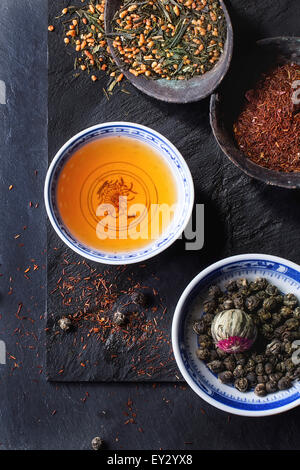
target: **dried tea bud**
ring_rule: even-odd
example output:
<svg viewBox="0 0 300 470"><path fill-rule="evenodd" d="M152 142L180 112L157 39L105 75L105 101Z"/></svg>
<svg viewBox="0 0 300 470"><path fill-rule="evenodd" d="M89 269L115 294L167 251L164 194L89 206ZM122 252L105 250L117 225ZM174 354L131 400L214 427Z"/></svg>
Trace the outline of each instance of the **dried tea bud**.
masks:
<svg viewBox="0 0 300 470"><path fill-rule="evenodd" d="M116 325L121 326L125 324L126 322L126 315L123 313L119 311L116 311L113 316L113 321Z"/></svg>
<svg viewBox="0 0 300 470"><path fill-rule="evenodd" d="M275 298L277 302L278 306L279 306L283 303L283 299L284 299L283 295L279 295L275 296Z"/></svg>
<svg viewBox="0 0 300 470"><path fill-rule="evenodd" d="M236 361L237 365L242 365L243 367L246 363L246 359L243 353L238 353L234 354L234 357Z"/></svg>
<svg viewBox="0 0 300 470"><path fill-rule="evenodd" d="M262 363L260 363L256 366L255 371L257 375L263 375L265 371L264 366L264 364Z"/></svg>
<svg viewBox="0 0 300 470"><path fill-rule="evenodd" d="M206 334L201 334L199 335L198 336L198 340L199 344L200 342L204 342L211 341L210 337Z"/></svg>
<svg viewBox="0 0 300 470"><path fill-rule="evenodd" d="M285 343L290 341L292 335L290 331L286 330L281 336L282 343L281 352L282 353L284 353L284 345Z"/></svg>
<svg viewBox="0 0 300 470"><path fill-rule="evenodd" d="M299 326L299 321L295 318L291 318L287 320L284 325L286 329L286 330L290 331L295 330L297 330Z"/></svg>
<svg viewBox="0 0 300 470"><path fill-rule="evenodd" d="M252 295L248 297L247 297L245 301L245 305L247 309L249 312L253 312L253 311L257 310L261 302L261 301L256 295Z"/></svg>
<svg viewBox="0 0 300 470"><path fill-rule="evenodd" d="M284 372L282 373L286 372L286 366L284 362L282 361L278 363L275 368L276 368L276 371L280 372Z"/></svg>
<svg viewBox="0 0 300 470"><path fill-rule="evenodd" d="M257 312L257 314L258 316L261 322L261 323L265 323L272 319L272 314L268 311L263 308Z"/></svg>
<svg viewBox="0 0 300 470"><path fill-rule="evenodd" d="M244 307L244 299L241 295L237 294L235 295L234 295L233 299L234 305L236 309L243 309Z"/></svg>
<svg viewBox="0 0 300 470"><path fill-rule="evenodd" d="M264 367L265 371L265 373L269 375L270 374L273 372L273 365L269 362L267 362Z"/></svg>
<svg viewBox="0 0 300 470"><path fill-rule="evenodd" d="M236 283L238 288L244 288L248 287L248 280L245 278L241 278L236 281Z"/></svg>
<svg viewBox="0 0 300 470"><path fill-rule="evenodd" d="M245 375L245 371L242 365L238 365L234 370L233 373L234 377L239 378L243 377Z"/></svg>
<svg viewBox="0 0 300 470"><path fill-rule="evenodd" d="M287 342L285 343L284 344L284 352L288 354L289 355L291 355L293 351L293 347L291 342Z"/></svg>
<svg viewBox="0 0 300 470"><path fill-rule="evenodd" d="M294 332L292 331L286 330L282 333L281 337L282 341L286 342L290 342L292 341L294 336ZM284 347L282 347L282 350L284 350Z"/></svg>
<svg viewBox="0 0 300 470"><path fill-rule="evenodd" d="M225 285L225 289L229 292L233 292L237 290L238 289L237 282L235 280L231 280Z"/></svg>
<svg viewBox="0 0 300 470"><path fill-rule="evenodd" d="M223 371L224 368L222 362L220 360L216 360L207 364L207 367L214 373L218 373L222 371Z"/></svg>
<svg viewBox="0 0 300 470"><path fill-rule="evenodd" d="M282 373L280 372L275 372L277 373L273 373L269 375L270 382L271 381L275 382L277 383L282 377Z"/></svg>
<svg viewBox="0 0 300 470"><path fill-rule="evenodd" d="M282 319L282 317L280 313L274 313L271 318L271 322L273 326L277 326L281 323Z"/></svg>
<svg viewBox="0 0 300 470"><path fill-rule="evenodd" d="M193 323L193 327L192 327L194 332L198 335L205 333L207 327L203 319L198 319L200 320L195 320Z"/></svg>
<svg viewBox="0 0 300 470"><path fill-rule="evenodd" d="M291 380L287 377L282 377L278 382L278 386L279 390L284 390L289 389L292 385Z"/></svg>
<svg viewBox="0 0 300 470"><path fill-rule="evenodd" d="M270 298L266 298L263 302L263 308L268 311L272 312L273 311L277 308L277 304L278 305L275 297L268 297Z"/></svg>
<svg viewBox="0 0 300 470"><path fill-rule="evenodd" d="M244 299L250 295L250 292L248 288L241 288L240 290L239 288L238 294L244 298Z"/></svg>
<svg viewBox="0 0 300 470"><path fill-rule="evenodd" d="M293 315L293 317L297 319L300 319L300 307L298 307L294 310Z"/></svg>
<svg viewBox="0 0 300 470"><path fill-rule="evenodd" d="M264 383L260 383L255 387L254 392L257 396L262 397L266 396L267 392L266 393L266 388Z"/></svg>
<svg viewBox="0 0 300 470"><path fill-rule="evenodd" d="M262 291L267 288L268 282L265 278L256 278L250 285L250 289L255 292L256 291Z"/></svg>
<svg viewBox="0 0 300 470"><path fill-rule="evenodd" d="M198 342L199 346L203 347L205 347L206 347L206 345L212 345L212 341L210 337L206 334L201 334L199 335L198 336ZM205 344L204 346L202 346L202 343Z"/></svg>
<svg viewBox="0 0 300 470"><path fill-rule="evenodd" d="M264 362L265 358L265 356L261 354L253 354L252 357L254 361L258 364Z"/></svg>
<svg viewBox="0 0 300 470"><path fill-rule="evenodd" d="M221 305L224 301L228 299L228 296L227 295L222 293L222 294L217 300L218 305Z"/></svg>
<svg viewBox="0 0 300 470"><path fill-rule="evenodd" d="M265 386L266 386L266 389L267 393L274 393L276 392L278 388L277 383L273 381L268 381L270 382L267 382Z"/></svg>
<svg viewBox="0 0 300 470"><path fill-rule="evenodd" d="M273 325L267 324L263 324L261 328L261 332L263 336L267 339L271 339L273 335L274 330L272 326Z"/></svg>
<svg viewBox="0 0 300 470"><path fill-rule="evenodd" d="M221 303L214 311L215 316L217 313L219 313L224 310L223 306Z"/></svg>
<svg viewBox="0 0 300 470"><path fill-rule="evenodd" d="M214 299L209 299L205 301L204 300L203 307L203 311L206 313L213 313L216 307L216 303Z"/></svg>
<svg viewBox="0 0 300 470"><path fill-rule="evenodd" d="M102 439L99 437L95 437L91 442L92 449L96 451L101 450L99 449L103 448L104 443Z"/></svg>
<svg viewBox="0 0 300 470"><path fill-rule="evenodd" d="M289 371L287 374L288 377L292 380L300 379L300 367L299 367L294 370Z"/></svg>
<svg viewBox="0 0 300 470"><path fill-rule="evenodd" d="M232 372L233 372L236 366L236 363L233 357L229 356L224 359L223 363L226 369Z"/></svg>
<svg viewBox="0 0 300 470"><path fill-rule="evenodd" d="M227 355L227 353L221 349L219 348L217 348L216 351L218 355L219 358L224 359Z"/></svg>
<svg viewBox="0 0 300 470"><path fill-rule="evenodd" d="M298 300L296 296L294 294L290 293L285 295L283 301L284 305L292 309L296 308L298 305Z"/></svg>
<svg viewBox="0 0 300 470"><path fill-rule="evenodd" d="M246 377L251 387L252 386L253 386L257 384L257 377L255 373L253 372L249 372Z"/></svg>
<svg viewBox="0 0 300 470"><path fill-rule="evenodd" d="M255 313L252 313L251 316L253 323L257 326L261 325L260 324L260 320L259 316Z"/></svg>
<svg viewBox="0 0 300 470"><path fill-rule="evenodd" d="M291 358L290 358L285 361L285 367L286 371L291 371L295 369L296 367L296 365Z"/></svg>
<svg viewBox="0 0 300 470"><path fill-rule="evenodd" d="M214 315L210 313L206 313L205 315L204 313L203 320L206 323L204 324L210 325L214 318Z"/></svg>
<svg viewBox="0 0 300 470"><path fill-rule="evenodd" d="M266 293L271 296L276 296L280 295L280 291L279 290L276 286L269 284L268 285L265 290Z"/></svg>
<svg viewBox="0 0 300 470"><path fill-rule="evenodd" d="M292 309L286 306L283 306L282 308L281 306L280 313L283 318L287 318L291 317L293 312L292 313Z"/></svg>
<svg viewBox="0 0 300 470"><path fill-rule="evenodd" d="M283 325L282 325L278 327L274 330L274 335L276 338L280 338L282 334L285 330L285 326Z"/></svg>
<svg viewBox="0 0 300 470"><path fill-rule="evenodd" d="M254 371L256 366L254 361L253 359L249 359L247 363L246 364L245 369L247 372L251 372Z"/></svg>
<svg viewBox="0 0 300 470"><path fill-rule="evenodd" d="M227 371L222 372L218 374L218 378L222 383L227 384L232 382L233 380L233 376L232 372L227 370Z"/></svg>
<svg viewBox="0 0 300 470"><path fill-rule="evenodd" d="M273 367L277 364L278 360L281 360L279 356L281 355L275 356L273 355L269 355L268 359L268 363L269 361L273 366Z"/></svg>
<svg viewBox="0 0 300 470"><path fill-rule="evenodd" d="M58 322L59 327L64 331L69 331L71 329L72 325L72 321L67 317L63 317L59 319Z"/></svg>
<svg viewBox="0 0 300 470"><path fill-rule="evenodd" d="M280 353L281 349L281 342L277 339L273 339L273 341L267 345L266 349L266 353L274 355L274 356Z"/></svg>
<svg viewBox="0 0 300 470"><path fill-rule="evenodd" d="M262 291L258 291L256 294L256 295L262 302L265 298L269 297L268 296L264 290L260 290Z"/></svg>
<svg viewBox="0 0 300 470"><path fill-rule="evenodd" d="M196 355L200 360L207 361L209 358L210 360L210 353L208 349L206 348L198 348L196 351Z"/></svg>
<svg viewBox="0 0 300 470"><path fill-rule="evenodd" d="M211 338L210 338L206 335L201 335L202 337L206 337L206 338L201 340L199 336L199 339L198 344L200 348L208 348L212 347L213 344Z"/></svg>
<svg viewBox="0 0 300 470"><path fill-rule="evenodd" d="M208 292L209 296L216 299L217 298L221 296L222 294L222 292L219 286L214 285L210 287Z"/></svg>
<svg viewBox="0 0 300 470"><path fill-rule="evenodd" d="M264 384L268 382L269 379L267 375L257 375L257 382L260 383L264 383Z"/></svg>
<svg viewBox="0 0 300 470"><path fill-rule="evenodd" d="M218 359L218 355L216 351L214 350L210 350L210 352L209 361L211 362Z"/></svg>
<svg viewBox="0 0 300 470"><path fill-rule="evenodd" d="M248 380L245 378L238 378L240 379L236 379L234 383L235 388L239 390L241 392L245 393L247 391L249 384L248 385Z"/></svg>
<svg viewBox="0 0 300 470"><path fill-rule="evenodd" d="M146 306L148 302L148 298L144 293L140 292L133 292L131 296L131 301L136 304L141 306L144 307Z"/></svg>

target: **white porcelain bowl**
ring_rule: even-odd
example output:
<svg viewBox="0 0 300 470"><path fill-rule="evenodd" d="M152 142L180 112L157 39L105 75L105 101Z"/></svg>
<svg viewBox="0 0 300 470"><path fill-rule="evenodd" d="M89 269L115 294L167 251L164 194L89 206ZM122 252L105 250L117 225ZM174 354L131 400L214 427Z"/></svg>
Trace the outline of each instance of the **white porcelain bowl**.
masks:
<svg viewBox="0 0 300 470"><path fill-rule="evenodd" d="M51 163L46 178L44 192L45 203L48 216L53 227L56 232L66 245L80 255L94 261L107 264L125 264L141 262L160 253L170 246L183 232L191 216L194 200L194 188L192 178L188 167L184 159L175 146L159 133L142 125L125 122L110 122L97 125L82 131L70 139L58 152ZM145 248L125 253L111 253L99 251L86 246L77 240L68 230L61 219L56 202L56 185L61 170L64 164L78 148L93 139L104 139L108 136L121 136L119 135L145 142L158 152L164 160L172 173L176 183L178 198L176 209L172 221L160 238L150 242Z"/></svg>
<svg viewBox="0 0 300 470"><path fill-rule="evenodd" d="M258 277L263 277L276 286L284 293L293 293L300 299L300 266L284 259L269 255L257 254L245 254L224 259L208 267L198 274L185 289L177 305L173 319L172 332L172 343L176 361L184 378L191 387L199 396L212 405L224 411L235 414L254 417L271 415L286 411L300 404L300 381L295 381L291 389L277 392L263 397L256 396L253 391L241 393L231 385L222 384L203 362L196 357L196 350L198 346L197 336L192 329L193 321L202 314L202 303L210 285L216 284L223 288L229 280L244 277L252 280Z"/></svg>

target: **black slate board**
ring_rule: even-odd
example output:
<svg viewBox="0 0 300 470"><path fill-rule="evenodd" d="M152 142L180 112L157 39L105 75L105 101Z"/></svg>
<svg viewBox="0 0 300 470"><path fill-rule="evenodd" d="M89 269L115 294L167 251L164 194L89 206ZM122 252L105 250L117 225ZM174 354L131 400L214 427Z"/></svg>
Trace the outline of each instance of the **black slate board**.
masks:
<svg viewBox="0 0 300 470"><path fill-rule="evenodd" d="M142 94L125 81L108 101L101 89L106 86L106 76L94 84L85 73L77 77L73 68L74 56L67 50L58 56L53 53L63 46L58 24L55 33L51 38L49 52L49 161L68 138L84 128L103 122L121 120L140 123L159 131L173 142L182 153L191 170L195 186L195 202L205 204L205 247L199 251L185 251L184 240L178 241L161 255L147 262L143 268L133 265L118 280L120 287L127 282L128 272L132 278L132 283L139 282L151 291L159 287L159 295L167 309L160 324L165 336L170 336L172 317L178 299L189 281L202 269L218 259L239 253L262 252L278 255L284 253L294 261L299 261L296 251L300 226L299 201L299 192L284 190L270 187L249 178L232 165L219 149L212 134L209 123L209 99L187 105L178 105L159 102ZM56 319L67 312L72 314L72 307L64 307L58 290L51 294L61 274L64 258L75 264L83 260L66 248L49 227L48 234L48 297L47 374L49 380L72 381L176 381L180 378L174 361L170 360L170 344L161 342L157 357L153 361L154 373L139 375L137 371L144 368L132 369L132 358L136 356L136 349L124 352L123 346L116 347L111 351L91 337L88 345L82 353L81 332L77 332L77 344L73 345L74 335L57 334ZM142 351L140 362L144 365L152 346L151 339ZM286 236L279 235L287 227L291 257L286 252ZM234 61L249 48L246 42L244 51L236 50ZM106 266L92 265L101 273ZM150 310L146 314L148 319L154 317ZM162 308L157 314L161 318ZM157 275L160 280L155 280L153 276ZM291 214L294 220L290 224Z"/></svg>
<svg viewBox="0 0 300 470"><path fill-rule="evenodd" d="M174 360L170 338L170 332L173 303L165 299L170 296L168 269L160 270L159 277L155 274L160 269L158 264L112 267L91 262L80 257L71 251L66 249L53 233L52 227L48 227L48 288L47 329L46 333L47 343L47 375L49 380L62 381L180 381L180 376ZM70 332L62 332L56 321L63 315L73 314L79 311L83 312L88 317L82 321L74 321L75 325ZM111 326L111 320L114 311L125 309L130 322L121 327ZM148 303L143 307L132 303L129 295L132 289L145 293ZM103 307L107 290L110 297L116 295L112 308ZM95 311L100 321L94 321ZM165 267L170 261L167 256Z"/></svg>

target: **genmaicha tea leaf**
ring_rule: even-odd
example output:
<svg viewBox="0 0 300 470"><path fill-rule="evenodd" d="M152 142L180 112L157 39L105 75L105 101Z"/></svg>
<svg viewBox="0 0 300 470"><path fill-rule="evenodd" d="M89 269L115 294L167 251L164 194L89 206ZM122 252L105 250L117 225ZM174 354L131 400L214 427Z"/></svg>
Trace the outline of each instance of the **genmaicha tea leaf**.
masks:
<svg viewBox="0 0 300 470"><path fill-rule="evenodd" d="M204 74L214 67L223 52L227 31L225 16L219 1L213 0L164 0L140 1L124 0L113 21L114 35L113 45L125 66L134 76L142 75L151 79L184 80L189 79L195 76Z"/></svg>
<svg viewBox="0 0 300 470"><path fill-rule="evenodd" d="M108 83L107 89L103 90L107 97L111 94L114 87L122 81L123 75L119 70L110 54L104 30L104 18L105 0L100 0L97 2L90 0L85 3L81 2L76 6L70 6L63 9L61 15L57 18L62 19L62 23L64 28L64 43L68 46L72 46L77 54L74 61L74 70L77 70L90 73L92 81L96 82L99 76L102 72L110 76ZM51 24L48 29L52 26L51 31L55 30Z"/></svg>

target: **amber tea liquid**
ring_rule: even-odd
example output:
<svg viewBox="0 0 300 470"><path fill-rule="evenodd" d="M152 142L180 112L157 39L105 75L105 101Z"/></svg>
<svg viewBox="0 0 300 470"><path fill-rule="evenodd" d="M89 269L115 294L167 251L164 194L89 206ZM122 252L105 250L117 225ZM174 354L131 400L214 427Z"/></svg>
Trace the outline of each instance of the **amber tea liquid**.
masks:
<svg viewBox="0 0 300 470"><path fill-rule="evenodd" d="M129 137L117 136L112 136L91 141L77 150L64 165L59 176L57 187L57 203L61 217L66 227L75 238L88 247L107 252L118 252L135 250L147 246L153 238L160 236L171 222L174 213L171 209L169 218L159 215L158 207L171 208L177 205L177 192L176 183L170 167L152 147L144 143Z"/></svg>

